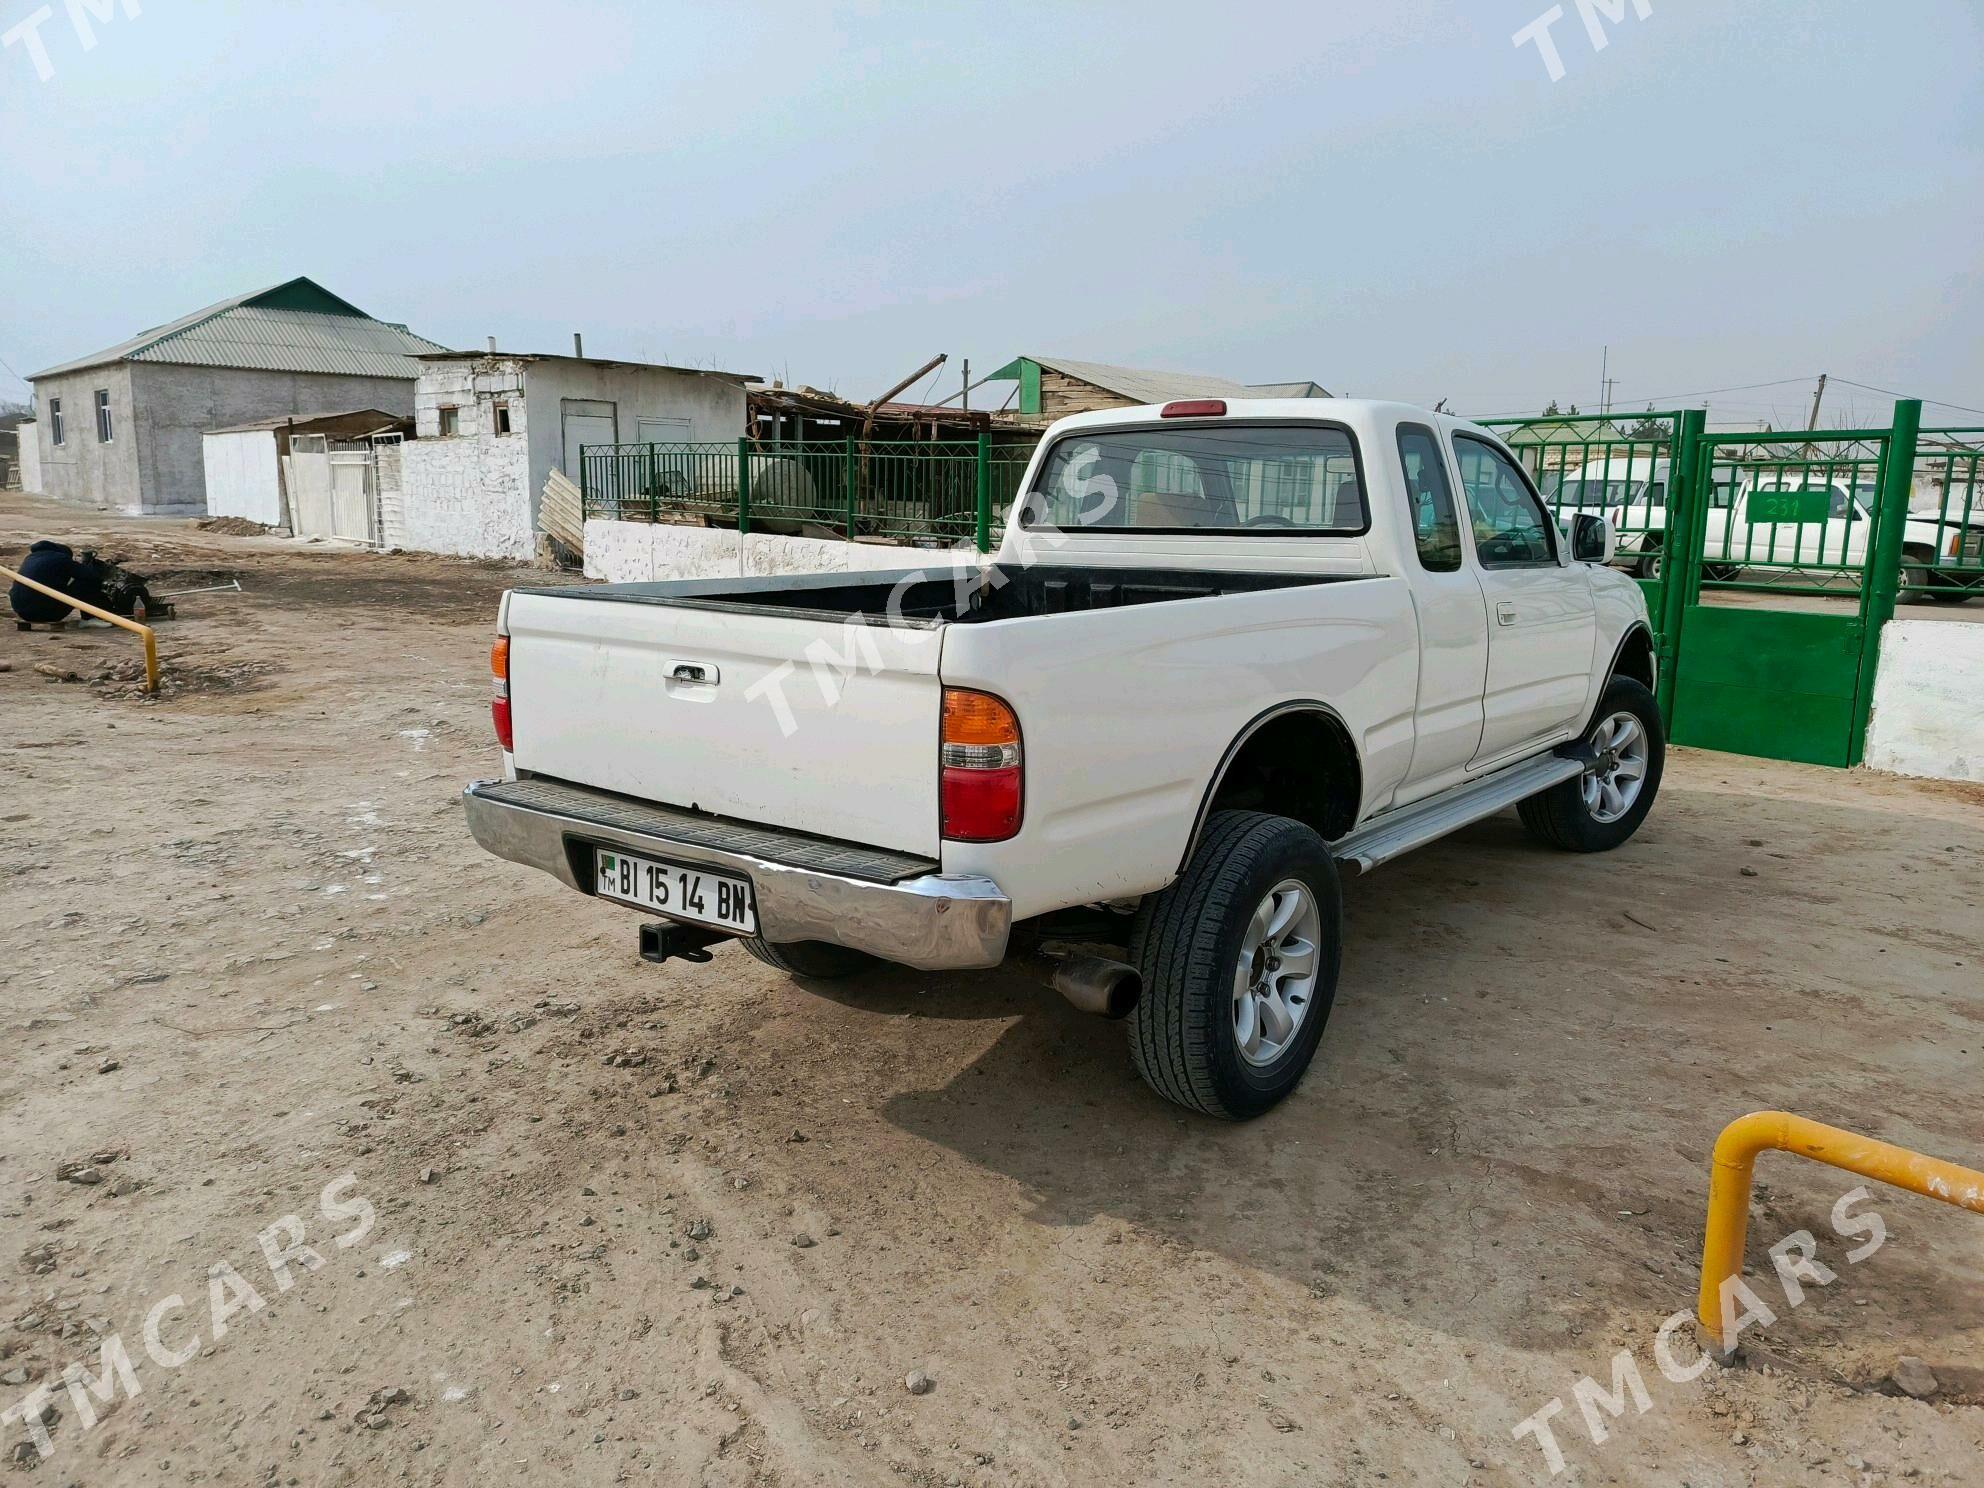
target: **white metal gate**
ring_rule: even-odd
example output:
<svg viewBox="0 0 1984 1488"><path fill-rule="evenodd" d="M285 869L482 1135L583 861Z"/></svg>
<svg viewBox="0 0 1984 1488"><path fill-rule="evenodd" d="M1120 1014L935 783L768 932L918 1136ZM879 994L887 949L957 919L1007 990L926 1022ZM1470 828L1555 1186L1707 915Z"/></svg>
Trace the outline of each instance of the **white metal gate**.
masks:
<svg viewBox="0 0 1984 1488"><path fill-rule="evenodd" d="M333 441L322 435L294 435L285 463L285 483L289 494L293 529L297 536L339 539L369 544L378 542L376 465L373 447L368 441Z"/></svg>

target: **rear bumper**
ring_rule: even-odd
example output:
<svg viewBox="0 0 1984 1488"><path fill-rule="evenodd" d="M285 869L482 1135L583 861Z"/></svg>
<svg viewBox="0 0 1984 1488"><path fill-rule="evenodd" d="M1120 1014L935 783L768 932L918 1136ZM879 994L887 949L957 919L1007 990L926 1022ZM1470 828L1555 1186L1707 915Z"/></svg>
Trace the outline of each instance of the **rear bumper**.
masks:
<svg viewBox="0 0 1984 1488"><path fill-rule="evenodd" d="M678 862L704 864L745 876L753 883L761 936L772 942L821 941L860 950L899 964L929 970L991 967L1004 960L1011 920L1011 902L987 877L941 874L929 861L701 817L559 782L536 780L473 782L463 792L467 821L477 843L498 857L539 869L590 895L590 848L609 845Z"/></svg>

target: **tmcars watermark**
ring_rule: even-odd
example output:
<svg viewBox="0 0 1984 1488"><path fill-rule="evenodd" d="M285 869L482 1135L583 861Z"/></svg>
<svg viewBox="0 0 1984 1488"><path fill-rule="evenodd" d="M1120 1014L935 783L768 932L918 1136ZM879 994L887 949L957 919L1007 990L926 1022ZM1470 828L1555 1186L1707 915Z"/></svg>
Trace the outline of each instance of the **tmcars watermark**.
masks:
<svg viewBox="0 0 1984 1488"><path fill-rule="evenodd" d="M905 612L909 594L934 578L929 569L917 569L901 576L890 589L880 621L858 611L841 624L841 645L817 637L805 645L805 665L826 707L837 707L850 679L858 673L880 675L887 667L876 637L877 626L905 645L919 648L937 635L925 625L911 623ZM1046 518L1047 497L1039 491L1019 497L1022 519L1014 524L1003 550L1012 553L1007 561L979 566L968 561L972 549L959 549L959 560L938 571L950 575L953 592L949 614L958 618L1010 582L1006 568L1026 569L1067 545L1067 533ZM1092 450L1071 461L1062 488L1075 508L1079 527L1104 522L1120 503L1119 487L1110 475L1088 473L1100 455ZM790 738L799 730L799 719L784 689L801 664L787 659L754 681L743 693L747 701L765 700L773 710L783 737Z"/></svg>
<svg viewBox="0 0 1984 1488"><path fill-rule="evenodd" d="M47 41L40 30L55 18L55 10L51 4L43 4L0 34L0 48L22 47L40 81L46 83L54 77L55 68ZM98 42L96 25L109 23L114 19L120 0L64 0L71 28L81 49L86 52L94 49ZM136 19L141 13L141 0L121 0L121 9L126 17Z"/></svg>
<svg viewBox="0 0 1984 1488"><path fill-rule="evenodd" d="M1612 1435L1605 1418L1623 1418L1630 1400L1636 1415L1648 1414L1655 1404L1632 1349L1621 1349L1610 1359L1610 1388L1588 1375L1576 1381L1571 1392L1593 1446L1603 1445ZM1824 1287L1837 1280L1838 1273L1817 1259L1818 1245L1810 1231L1800 1229L1769 1247L1769 1256L1788 1311L1806 1301L1807 1286ZM1777 1310L1738 1275L1725 1279L1720 1288L1720 1354L1729 1357L1745 1329L1776 1323ZM1836 1200L1830 1214L1832 1229L1842 1239L1862 1242L1844 1254L1848 1265L1858 1265L1886 1243L1887 1229L1882 1216L1874 1209L1855 1210L1872 1196L1863 1185ZM1705 1373L1717 1355L1701 1349L1688 1361L1677 1353L1676 1337L1697 1321L1692 1311L1678 1311L1664 1320L1652 1341L1651 1354L1661 1376L1672 1385L1690 1384ZM1552 1478L1566 1469L1565 1455L1550 1423L1566 1409L1563 1397L1554 1397L1511 1429L1514 1440L1532 1439L1543 1454Z"/></svg>
<svg viewBox="0 0 1984 1488"><path fill-rule="evenodd" d="M1562 5L1553 4L1542 14L1513 34L1512 41L1515 48L1534 43L1553 84L1566 76L1566 68L1551 28L1567 17ZM1610 42L1604 23L1607 19L1615 25L1624 23L1627 0L1574 0L1594 53L1605 50ZM1651 0L1629 0L1637 17L1645 21L1651 14Z"/></svg>
<svg viewBox="0 0 1984 1488"><path fill-rule="evenodd" d="M118 1332L102 1338L95 1372L79 1361L70 1363L60 1376L35 1386L21 1399L0 1412L0 1425L25 1424L37 1455L45 1461L55 1450L50 1428L59 1417L54 1401L65 1393L82 1431L88 1431L99 1421L99 1408L114 1405L120 1388L126 1398L138 1398L143 1389L130 1348ZM199 1355L204 1343L197 1325L180 1335L190 1309L182 1294L173 1293L157 1299L144 1316L141 1330L144 1354L159 1370L177 1369ZM297 1215L279 1216L254 1237L276 1293L288 1292L299 1280L292 1267L312 1273L326 1264L325 1255L305 1243L305 1225ZM205 1318L208 1339L217 1343L227 1335L233 1319L261 1311L268 1303L260 1290L232 1264L224 1259L209 1266ZM334 1235L326 1244L338 1254L362 1242L375 1225L373 1204L356 1192L357 1175L347 1172L327 1183L318 1196L318 1214L329 1225L351 1220L352 1227ZM177 1338L170 1344L165 1336L169 1320Z"/></svg>

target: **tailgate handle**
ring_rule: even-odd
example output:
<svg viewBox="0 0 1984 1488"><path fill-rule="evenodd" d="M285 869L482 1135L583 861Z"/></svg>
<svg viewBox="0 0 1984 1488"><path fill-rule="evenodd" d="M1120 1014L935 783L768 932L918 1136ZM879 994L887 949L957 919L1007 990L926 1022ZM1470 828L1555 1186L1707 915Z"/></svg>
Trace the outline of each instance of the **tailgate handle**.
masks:
<svg viewBox="0 0 1984 1488"><path fill-rule="evenodd" d="M719 680L719 673L717 668L709 664L690 662L678 662L673 665L670 674L670 679L678 683L715 685Z"/></svg>

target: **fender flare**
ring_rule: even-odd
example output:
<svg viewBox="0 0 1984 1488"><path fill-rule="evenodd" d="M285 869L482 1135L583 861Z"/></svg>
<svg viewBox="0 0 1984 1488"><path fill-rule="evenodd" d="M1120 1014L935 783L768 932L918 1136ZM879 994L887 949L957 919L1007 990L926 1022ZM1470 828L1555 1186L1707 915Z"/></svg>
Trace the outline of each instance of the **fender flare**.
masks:
<svg viewBox="0 0 1984 1488"><path fill-rule="evenodd" d="M1202 795L1177 871L1181 874L1196 850L1213 803L1233 764L1249 743L1264 727L1280 718L1294 714L1309 714L1321 717L1343 733L1357 767L1358 803L1362 798L1362 763L1354 735L1340 713L1330 705L1318 699L1303 698L1289 700L1269 707L1256 715L1239 731L1223 753Z"/></svg>
<svg viewBox="0 0 1984 1488"><path fill-rule="evenodd" d="M1598 710L1603 707L1604 694L1611 680L1618 675L1619 662L1626 647L1636 635L1645 636L1657 683L1660 663L1657 644L1649 623L1637 620L1629 624L1616 645L1585 726L1573 742L1586 738L1598 721Z"/></svg>

